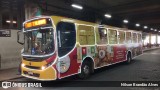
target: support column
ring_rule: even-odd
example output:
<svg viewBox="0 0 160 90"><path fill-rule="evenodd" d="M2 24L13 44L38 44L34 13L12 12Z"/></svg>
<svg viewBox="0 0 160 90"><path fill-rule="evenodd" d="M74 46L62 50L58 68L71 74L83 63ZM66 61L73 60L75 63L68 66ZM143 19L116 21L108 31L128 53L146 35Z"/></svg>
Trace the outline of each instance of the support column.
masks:
<svg viewBox="0 0 160 90"><path fill-rule="evenodd" d="M25 19L25 15L23 14L25 14L24 7L24 0L17 0L17 7L19 15L18 13L17 16L18 17L17 20L18 29L22 29L22 25Z"/></svg>
<svg viewBox="0 0 160 90"><path fill-rule="evenodd" d="M2 27L2 14L0 9L0 30Z"/></svg>
<svg viewBox="0 0 160 90"><path fill-rule="evenodd" d="M151 38L152 34L150 32L149 34L149 48L151 48Z"/></svg>
<svg viewBox="0 0 160 90"><path fill-rule="evenodd" d="M158 34L156 34L156 48L158 45Z"/></svg>
<svg viewBox="0 0 160 90"><path fill-rule="evenodd" d="M11 7L9 9L10 13L9 11L10 16L9 14L9 19L11 22L9 26L9 29L13 28L13 14L12 16L13 12L13 4L12 6L13 1L10 1L9 7Z"/></svg>
<svg viewBox="0 0 160 90"><path fill-rule="evenodd" d="M0 29L2 28L2 11L0 7ZM0 2L0 6L1 6L1 0Z"/></svg>
<svg viewBox="0 0 160 90"><path fill-rule="evenodd" d="M32 18L36 16L40 16L41 14L42 13L40 8L37 3L33 3L32 0L26 0L25 3L25 18L26 20Z"/></svg>

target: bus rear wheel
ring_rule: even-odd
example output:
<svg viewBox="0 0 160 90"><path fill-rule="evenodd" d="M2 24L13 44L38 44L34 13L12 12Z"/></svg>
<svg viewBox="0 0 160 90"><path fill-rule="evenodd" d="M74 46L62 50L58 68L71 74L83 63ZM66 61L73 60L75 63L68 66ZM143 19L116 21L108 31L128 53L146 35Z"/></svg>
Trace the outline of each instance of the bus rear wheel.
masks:
<svg viewBox="0 0 160 90"><path fill-rule="evenodd" d="M81 79L86 79L90 76L91 72L91 64L90 66L89 62L85 62L87 61L83 62L82 66L81 67L81 73L78 74L78 77Z"/></svg>

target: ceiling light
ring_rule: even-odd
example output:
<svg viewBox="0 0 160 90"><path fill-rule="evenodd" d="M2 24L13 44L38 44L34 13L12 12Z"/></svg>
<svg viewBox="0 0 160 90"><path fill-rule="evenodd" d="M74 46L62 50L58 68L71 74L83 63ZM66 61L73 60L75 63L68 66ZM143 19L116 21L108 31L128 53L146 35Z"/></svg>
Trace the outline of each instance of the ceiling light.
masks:
<svg viewBox="0 0 160 90"><path fill-rule="evenodd" d="M6 20L6 23L10 23L11 21L10 20Z"/></svg>
<svg viewBox="0 0 160 90"><path fill-rule="evenodd" d="M153 31L157 31L157 29L156 29Z"/></svg>
<svg viewBox="0 0 160 90"><path fill-rule="evenodd" d="M138 23L137 22L136 27L139 27L141 25Z"/></svg>
<svg viewBox="0 0 160 90"><path fill-rule="evenodd" d="M14 21L12 22L15 24L18 22Z"/></svg>
<svg viewBox="0 0 160 90"><path fill-rule="evenodd" d="M153 30L153 28L150 28L150 30Z"/></svg>
<svg viewBox="0 0 160 90"><path fill-rule="evenodd" d="M107 18L110 18L113 17L109 14L108 14L103 15Z"/></svg>
<svg viewBox="0 0 160 90"><path fill-rule="evenodd" d="M70 5L74 8L82 10L84 8L82 6L75 4Z"/></svg>
<svg viewBox="0 0 160 90"><path fill-rule="evenodd" d="M123 20L124 23L128 23L129 21L125 19L126 20Z"/></svg>
<svg viewBox="0 0 160 90"><path fill-rule="evenodd" d="M147 29L148 27L149 26L144 26L144 29Z"/></svg>

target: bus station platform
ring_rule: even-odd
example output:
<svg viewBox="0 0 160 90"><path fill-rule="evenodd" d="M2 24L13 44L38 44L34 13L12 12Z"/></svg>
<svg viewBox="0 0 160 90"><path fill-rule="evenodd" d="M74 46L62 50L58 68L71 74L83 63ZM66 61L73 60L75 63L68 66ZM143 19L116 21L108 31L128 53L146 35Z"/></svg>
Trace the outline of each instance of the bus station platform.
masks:
<svg viewBox="0 0 160 90"><path fill-rule="evenodd" d="M143 50L144 52L147 51L156 49L160 48L160 47L154 47L150 48L144 48Z"/></svg>
<svg viewBox="0 0 160 90"><path fill-rule="evenodd" d="M18 68L12 68L10 69L0 70L0 81L6 81L18 78L21 78L22 77L18 71Z"/></svg>

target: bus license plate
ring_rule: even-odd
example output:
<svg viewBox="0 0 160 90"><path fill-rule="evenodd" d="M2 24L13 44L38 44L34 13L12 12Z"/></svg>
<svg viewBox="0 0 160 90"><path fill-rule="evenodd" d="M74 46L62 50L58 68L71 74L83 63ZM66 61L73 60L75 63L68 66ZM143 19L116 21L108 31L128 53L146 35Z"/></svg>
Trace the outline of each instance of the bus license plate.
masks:
<svg viewBox="0 0 160 90"><path fill-rule="evenodd" d="M29 71L28 72L29 75L33 75L33 72Z"/></svg>

